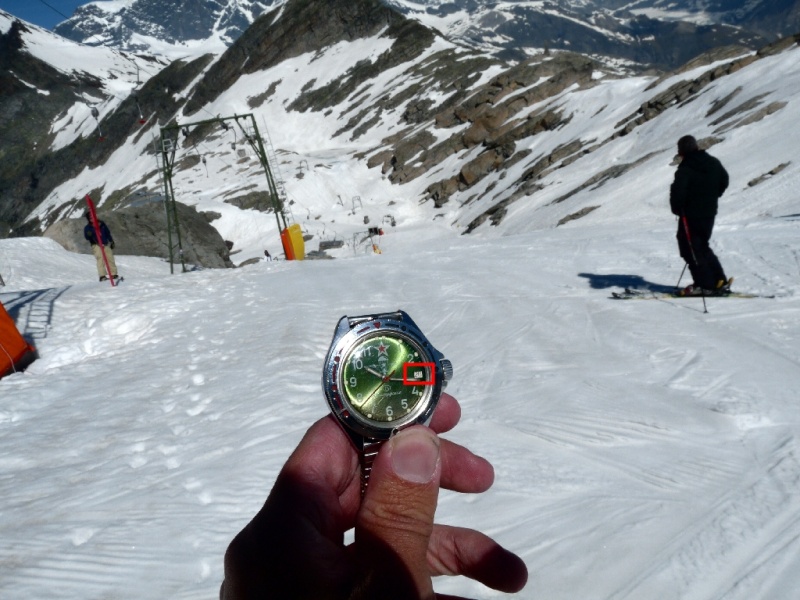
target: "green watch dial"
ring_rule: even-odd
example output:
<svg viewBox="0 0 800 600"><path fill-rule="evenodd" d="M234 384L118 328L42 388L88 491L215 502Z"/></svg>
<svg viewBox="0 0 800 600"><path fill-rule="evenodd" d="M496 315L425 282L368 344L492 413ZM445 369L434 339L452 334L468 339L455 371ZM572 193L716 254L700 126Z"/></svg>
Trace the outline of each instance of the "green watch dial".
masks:
<svg viewBox="0 0 800 600"><path fill-rule="evenodd" d="M392 422L403 418L414 411L418 404L431 393L435 372L433 363L427 361L420 348L403 336L381 333L360 339L343 359L341 389L347 401L353 409L369 420L383 422Z"/></svg>

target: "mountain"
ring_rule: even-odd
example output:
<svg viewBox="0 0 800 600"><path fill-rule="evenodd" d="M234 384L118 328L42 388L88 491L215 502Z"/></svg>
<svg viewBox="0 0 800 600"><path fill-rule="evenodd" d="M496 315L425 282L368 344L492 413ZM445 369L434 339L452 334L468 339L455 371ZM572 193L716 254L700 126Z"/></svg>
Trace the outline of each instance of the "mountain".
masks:
<svg viewBox="0 0 800 600"><path fill-rule="evenodd" d="M104 45L131 51L162 51L170 47L203 46L205 50L224 48L241 35L258 16L280 4L283 0L176 0L169 2L161 0L116 0L112 2L93 2L78 7L72 17L56 26L54 32L66 38L90 45Z"/></svg>
<svg viewBox="0 0 800 600"><path fill-rule="evenodd" d="M796 0L683 0L679 3L668 0L640 0L642 1L622 3L618 10L651 15L655 18L664 18L674 20L687 20L705 24L712 23L725 24L745 29L759 34L771 40L790 36L800 30L800 2Z"/></svg>
<svg viewBox="0 0 800 600"><path fill-rule="evenodd" d="M675 68L698 55L715 47L734 45L756 48L800 30L798 0L713 2L652 0L603 2L588 0L498 2L494 0L417 1L413 0L385 0L385 4L441 32L449 38L507 59L521 60L546 48L568 50L607 60L620 61L632 68L652 67ZM129 51L167 53L198 47L219 51L232 43L260 15L283 6L285 0L118 0L114 2L89 3L78 8L72 17L55 28L55 32L70 39L92 45L108 45ZM323 14L327 9L325 3L316 3Z"/></svg>
<svg viewBox="0 0 800 600"><path fill-rule="evenodd" d="M513 2L501 2L493 0L387 0L387 4L395 6L406 13L413 13L421 19L434 19L444 26L442 31L467 33L489 38L485 30L508 31L502 26L510 26L514 17L525 19L530 15L550 15L564 27L569 26L565 21L571 20L611 31L625 28L627 23L643 17L665 21L692 23L699 25L728 25L756 33L772 41L796 33L800 28L800 2L796 0L553 0L525 0Z"/></svg>
<svg viewBox="0 0 800 600"><path fill-rule="evenodd" d="M7 13L0 11L0 138L0 237L6 236L10 227L16 228L39 200L39 192L48 193L83 169L101 166L108 158L113 145L96 143L103 133L116 137L117 122L121 119L127 124L138 124L140 114L137 97L149 80L170 65L167 59L150 55L140 56L104 47L93 48L72 43L36 26L14 19ZM164 86L159 86L159 97L164 97Z"/></svg>
<svg viewBox="0 0 800 600"><path fill-rule="evenodd" d="M38 152L0 183L0 191L17 209L3 213L16 235L41 233L58 220L81 213L84 194L91 192L108 212L163 194L160 140L163 125L180 123L173 183L178 199L214 217L213 225L234 247L231 259L238 264L280 246L273 214L263 170L248 142L253 132L239 126L226 128L205 122L219 116L252 114L266 139L286 216L302 226L308 249L334 254L369 251L375 242L368 229L439 226L471 235L501 235L611 219L648 219L664 211L663 196L671 176L675 139L690 131L721 157L746 142L753 158L735 167L744 202L763 185L787 185L794 181L794 155L773 142L793 129L797 116L797 38L791 37L752 53L738 48L718 49L668 74L632 76L583 55L552 50L519 62L505 62L490 53L467 48L374 0L330 0L323 12L315 2L291 0L280 9L262 16L221 55L190 55L153 74L125 97L109 96L107 108L96 123L87 104L76 99L50 126L59 143L38 140ZM14 61L32 56L30 48L63 48L64 41L46 32L20 26ZM121 87L115 73L98 74L98 89ZM49 98L25 84L22 68L14 72L18 89ZM620 180L623 198L605 194L611 180ZM12 22L7 16L2 30L9 39ZM17 106L12 95L0 109ZM787 201L774 212L792 211Z"/></svg>
<svg viewBox="0 0 800 600"><path fill-rule="evenodd" d="M781 35L791 35L800 30L797 1L787 3L766 1L742 3L719 2L714 6L689 0L670 1L650 0L631 2L627 0L607 1L582 0L499 2L492 0L456 0L444 2L436 0L386 0L390 5L455 39L509 58L522 59L545 48L568 50L597 57L608 57L628 63L666 68L675 68L698 55L715 47L737 45L754 48L775 40Z"/></svg>

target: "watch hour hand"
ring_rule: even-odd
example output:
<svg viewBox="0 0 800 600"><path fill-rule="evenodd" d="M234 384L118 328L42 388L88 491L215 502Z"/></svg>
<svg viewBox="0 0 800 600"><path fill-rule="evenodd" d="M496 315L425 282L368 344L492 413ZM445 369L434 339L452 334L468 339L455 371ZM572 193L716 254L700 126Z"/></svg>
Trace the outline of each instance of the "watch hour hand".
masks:
<svg viewBox="0 0 800 600"><path fill-rule="evenodd" d="M373 375L382 379L384 379L384 375L379 372L373 368L366 365L365 369L367 372Z"/></svg>

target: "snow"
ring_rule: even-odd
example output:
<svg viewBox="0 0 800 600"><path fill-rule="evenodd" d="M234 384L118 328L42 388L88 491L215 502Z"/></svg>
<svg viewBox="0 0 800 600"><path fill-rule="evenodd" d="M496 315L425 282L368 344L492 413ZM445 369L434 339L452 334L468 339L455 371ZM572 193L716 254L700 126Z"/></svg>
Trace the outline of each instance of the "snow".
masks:
<svg viewBox="0 0 800 600"><path fill-rule="evenodd" d="M437 519L484 530L525 559L532 577L519 598L646 600L794 600L800 587L800 405L800 218L796 128L800 82L796 47L716 80L692 100L540 178L542 189L511 204L498 228L484 224L468 236L458 235L473 218L514 193L519 176L542 156L571 141L603 142L645 102L686 76L672 76L648 91L655 78L603 79L590 89L565 92L551 102L573 118L556 132L531 139L529 156L437 209L419 201L428 184L459 172L465 158L453 155L424 177L396 186L354 155L379 147L404 107L388 111L368 135L335 134L351 117L346 104L326 112L285 110L304 88L313 88L387 43L376 38L289 59L266 73L241 77L198 117L252 112L263 135L269 130L290 200L290 215L316 240L344 240L336 260L260 263L236 270L202 270L173 275L161 259L117 255L125 282L117 288L97 283L93 257L68 253L46 238L0 239L0 299L41 355L27 372L0 379L0 598L215 598L222 575L222 557L227 544L261 506L283 462L308 426L327 412L320 385L322 360L339 316L403 308L456 367L448 390L462 402L463 422L447 436L489 458L496 467L496 485L478 498L442 492ZM713 244L736 289L776 296L757 299L707 299L663 301L616 301L609 292L633 284L676 285L682 269L666 199L675 142L684 133L721 140L710 150L729 168L733 185L723 197ZM233 140L245 151L242 133L221 132L195 147L182 147L179 156L200 153L208 162L175 175L176 199L223 214L214 224L234 244L235 263L280 248L273 215L238 210L220 201L265 179L258 161L227 150ZM86 170L54 191L32 216L105 184L107 192L132 181L153 191L162 189L148 146L158 134L155 128L115 150L106 166ZM485 598L502 596L464 579L441 579L435 585L440 593ZM398 69L355 93L371 106L385 87L400 95L404 74ZM581 188L592 175L647 157L641 165L603 183ZM124 72L120 86L134 86L129 60L108 55L108 72ZM366 220L385 229L376 255L364 241ZM92 124L77 107L64 116L75 121L57 143ZM743 127L733 124L775 101L785 107ZM91 50L64 45L64 70ZM756 97L762 105L717 122L728 111ZM589 205L599 209L557 228L558 220ZM494 183L493 198L472 202L468 196ZM754 187L748 183L783 164L789 166ZM45 56L48 51L43 38L28 48ZM733 98L719 113L712 109L721 98ZM273 94L251 106L273 84Z"/></svg>
<svg viewBox="0 0 800 600"><path fill-rule="evenodd" d="M134 86L138 75L141 80L148 80L156 67L138 56L109 48L96 48L75 43L34 25L26 23L29 33L24 36L25 50L33 56L49 64L63 73L70 75L79 70L94 74L104 73L102 78L109 87L127 95ZM14 19L9 13L0 13L0 30L4 33L8 31Z"/></svg>
<svg viewBox="0 0 800 600"><path fill-rule="evenodd" d="M132 7L133 0L103 0L101 1L89 2L85 5L91 5L103 11L111 14L115 14Z"/></svg>
<svg viewBox="0 0 800 600"><path fill-rule="evenodd" d="M673 5L667 9L647 7L649 8L632 8L630 11L633 15L646 17L655 20L692 22L699 26L710 25L721 22L717 17L716 19L714 14L701 10L694 11L690 10L681 10Z"/></svg>
<svg viewBox="0 0 800 600"><path fill-rule="evenodd" d="M266 262L235 270L205 270L175 275L158 259L119 255L117 261L126 281L116 288L97 283L92 256L71 254L43 238L0 239L1 300L41 355L27 372L0 380L0 492L5 502L0 517L0 596L26 598L212 598L217 593L226 544L259 508L282 464L307 427L327 412L320 385L322 359L339 316L405 308L454 364L455 376L447 389L463 403L463 422L448 436L489 458L497 468L494 488L478 498L443 492L437 515L442 522L466 524L488 532L525 559L532 579L519 598L734 598L788 600L799 590L800 430L800 303L798 219L760 216L753 210L749 216L723 222L714 244L737 289L776 294L776 299L708 299L707 315L699 298L676 301L615 301L609 291L641 279L661 285L675 284L682 268L674 246L672 222L665 216L655 228L606 223L490 238L455 236L447 227L399 227L386 233L381 255L362 254L332 261ZM486 598L500 596L464 579L436 582L438 592Z"/></svg>

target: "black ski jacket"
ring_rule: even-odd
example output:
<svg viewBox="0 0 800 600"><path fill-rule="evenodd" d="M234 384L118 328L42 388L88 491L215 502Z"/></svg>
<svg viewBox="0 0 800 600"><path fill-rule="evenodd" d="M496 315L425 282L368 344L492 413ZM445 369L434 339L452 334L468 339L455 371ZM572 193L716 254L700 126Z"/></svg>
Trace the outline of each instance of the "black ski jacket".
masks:
<svg viewBox="0 0 800 600"><path fill-rule="evenodd" d="M109 229L104 222L101 220L98 222L103 245L106 246L113 242L113 238ZM90 222L84 227L84 236L87 241L89 241L91 245L96 245L97 243L96 233L94 228Z"/></svg>
<svg viewBox="0 0 800 600"><path fill-rule="evenodd" d="M688 154L683 158L676 171L674 179L670 189L670 206L673 214L690 218L710 218L716 216L718 208L718 200L727 188L729 184L729 175L720 161L703 150L699 150Z"/></svg>

